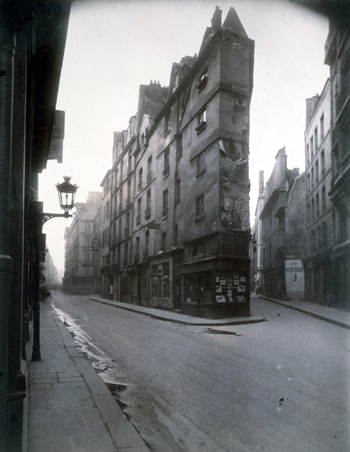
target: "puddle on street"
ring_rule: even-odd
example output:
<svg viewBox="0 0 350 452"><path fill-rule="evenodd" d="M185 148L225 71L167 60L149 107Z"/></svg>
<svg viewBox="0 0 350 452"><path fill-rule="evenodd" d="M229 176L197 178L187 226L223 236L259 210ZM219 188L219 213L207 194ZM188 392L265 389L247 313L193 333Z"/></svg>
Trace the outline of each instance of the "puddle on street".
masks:
<svg viewBox="0 0 350 452"><path fill-rule="evenodd" d="M244 335L234 332L235 331L218 330L210 328L208 328L203 332L205 333L212 334L227 335L242 336Z"/></svg>

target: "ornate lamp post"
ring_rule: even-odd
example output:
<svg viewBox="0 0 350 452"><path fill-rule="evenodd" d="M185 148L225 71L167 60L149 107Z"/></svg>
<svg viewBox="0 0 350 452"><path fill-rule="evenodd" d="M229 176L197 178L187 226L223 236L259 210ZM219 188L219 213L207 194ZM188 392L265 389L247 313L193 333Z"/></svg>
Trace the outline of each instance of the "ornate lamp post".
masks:
<svg viewBox="0 0 350 452"><path fill-rule="evenodd" d="M32 288L33 308L33 344L32 361L41 361L40 344L40 298L39 294L40 272L40 263L45 262L45 234L42 233L42 226L50 219L58 217L68 218L74 216L68 212L74 207L75 194L79 186L71 184L69 176L64 176L64 183L57 183L56 186L58 193L60 207L65 212L61 213L46 213L42 211L42 203L33 201L30 208L31 226L31 249L30 256L32 264L32 278L33 284Z"/></svg>
<svg viewBox="0 0 350 452"><path fill-rule="evenodd" d="M60 184L57 182L56 187L58 192L59 202L61 208L65 212L60 214L54 213L42 213L42 224L43 224L52 218L61 217L68 218L74 216L68 212L74 207L75 195L78 187L75 183L74 185L70 183L71 177L67 176L64 176L64 182Z"/></svg>

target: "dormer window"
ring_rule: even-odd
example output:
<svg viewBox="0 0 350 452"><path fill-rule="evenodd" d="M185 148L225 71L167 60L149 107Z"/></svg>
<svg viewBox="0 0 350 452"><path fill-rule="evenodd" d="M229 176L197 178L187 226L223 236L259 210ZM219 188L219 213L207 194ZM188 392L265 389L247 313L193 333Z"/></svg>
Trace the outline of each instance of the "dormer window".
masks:
<svg viewBox="0 0 350 452"><path fill-rule="evenodd" d="M199 92L206 86L208 79L208 73L206 68L200 75L198 81L197 88Z"/></svg>

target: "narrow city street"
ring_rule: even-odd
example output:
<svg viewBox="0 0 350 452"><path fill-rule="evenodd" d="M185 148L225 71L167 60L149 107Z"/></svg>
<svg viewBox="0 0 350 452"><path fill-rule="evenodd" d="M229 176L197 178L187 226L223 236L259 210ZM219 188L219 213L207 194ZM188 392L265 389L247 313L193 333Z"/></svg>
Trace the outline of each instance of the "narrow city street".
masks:
<svg viewBox="0 0 350 452"><path fill-rule="evenodd" d="M256 451L279 452L345 452L350 444L349 419L350 331L340 327L256 297L252 297L252 306L255 312L265 317L265 322L252 324L215 327L183 325L151 318L140 314L98 303L85 296L76 296L55 292L50 300L53 306L72 333L80 346L118 400L126 415L137 429L151 450L157 452L252 452Z"/></svg>

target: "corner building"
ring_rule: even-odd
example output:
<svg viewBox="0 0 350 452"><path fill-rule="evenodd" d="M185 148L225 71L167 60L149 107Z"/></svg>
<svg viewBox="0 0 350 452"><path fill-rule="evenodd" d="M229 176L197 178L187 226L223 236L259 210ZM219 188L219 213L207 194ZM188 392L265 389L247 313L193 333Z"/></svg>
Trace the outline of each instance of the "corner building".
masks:
<svg viewBox="0 0 350 452"><path fill-rule="evenodd" d="M198 57L185 57L179 62L172 65L169 88L163 88L156 83L140 87L138 114L131 118L128 130L114 135L112 219L111 276L115 299L150 306L181 310L184 314L212 318L246 315L250 314L249 259L249 244L250 240L248 159L249 155L249 111L253 82L254 42L249 39L234 9L230 9L225 21L221 23L221 10L216 8L210 27L206 30Z"/></svg>

